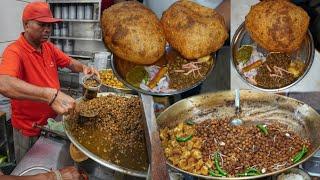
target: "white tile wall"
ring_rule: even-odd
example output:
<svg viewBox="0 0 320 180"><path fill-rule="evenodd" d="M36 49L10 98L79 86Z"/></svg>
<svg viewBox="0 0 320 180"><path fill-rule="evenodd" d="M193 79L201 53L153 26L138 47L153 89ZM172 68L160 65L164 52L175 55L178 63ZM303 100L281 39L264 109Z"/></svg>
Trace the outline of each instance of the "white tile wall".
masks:
<svg viewBox="0 0 320 180"><path fill-rule="evenodd" d="M0 37L0 55L1 55L4 49L9 43L4 41L11 41L17 39L19 35L23 30L22 19L21 21L22 13L24 8L28 2L39 1L45 1L43 0L1 0L0 11L0 22L1 26Z"/></svg>

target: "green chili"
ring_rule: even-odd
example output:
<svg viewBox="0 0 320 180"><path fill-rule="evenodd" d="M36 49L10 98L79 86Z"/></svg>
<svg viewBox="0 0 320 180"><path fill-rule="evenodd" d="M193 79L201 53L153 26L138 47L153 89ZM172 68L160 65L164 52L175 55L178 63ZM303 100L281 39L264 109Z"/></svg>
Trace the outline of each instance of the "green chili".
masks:
<svg viewBox="0 0 320 180"><path fill-rule="evenodd" d="M227 172L223 170L220 166L219 162L220 158L220 156L218 152L216 152L214 156L214 158L215 166L219 173L224 176L227 176Z"/></svg>
<svg viewBox="0 0 320 180"><path fill-rule="evenodd" d="M256 128L258 128L266 135L268 135L268 128L267 130L266 125L262 124L264 125L260 124L256 126L258 127Z"/></svg>
<svg viewBox="0 0 320 180"><path fill-rule="evenodd" d="M184 122L188 125L194 125L195 123L191 120L187 120Z"/></svg>
<svg viewBox="0 0 320 180"><path fill-rule="evenodd" d="M254 173L261 174L261 173L258 169L251 167L249 168L244 172L247 173Z"/></svg>
<svg viewBox="0 0 320 180"><path fill-rule="evenodd" d="M292 158L292 162L295 163L299 162L304 156L308 151L308 150L304 145L302 149L300 152L299 152Z"/></svg>
<svg viewBox="0 0 320 180"><path fill-rule="evenodd" d="M244 173L237 174L237 176L243 177L246 176L256 176L261 175L261 173L258 169L251 167L249 169L248 167Z"/></svg>
<svg viewBox="0 0 320 180"><path fill-rule="evenodd" d="M190 136L182 137L176 137L176 140L179 142L185 142L191 139L192 139L192 135L188 135Z"/></svg>
<svg viewBox="0 0 320 180"><path fill-rule="evenodd" d="M220 172L214 172L213 170L209 170L209 175L211 176L218 177L222 177L224 176L218 173Z"/></svg>

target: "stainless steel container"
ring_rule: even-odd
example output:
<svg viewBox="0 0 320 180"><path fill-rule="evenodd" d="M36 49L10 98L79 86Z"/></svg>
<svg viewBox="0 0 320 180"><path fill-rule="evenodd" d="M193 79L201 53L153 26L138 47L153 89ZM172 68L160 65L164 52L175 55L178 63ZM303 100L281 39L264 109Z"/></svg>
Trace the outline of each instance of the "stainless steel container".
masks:
<svg viewBox="0 0 320 180"><path fill-rule="evenodd" d="M75 4L70 4L69 7L69 19L76 19L77 18L76 9L77 8Z"/></svg>
<svg viewBox="0 0 320 180"><path fill-rule="evenodd" d="M68 26L67 22L63 22L60 29L60 35L63 36L68 36Z"/></svg>
<svg viewBox="0 0 320 180"><path fill-rule="evenodd" d="M68 5L66 4L65 3L62 7L62 16L61 14L62 18L63 19L69 19L69 14Z"/></svg>
<svg viewBox="0 0 320 180"><path fill-rule="evenodd" d="M82 4L78 4L77 7L77 19L81 20L84 19L84 5Z"/></svg>
<svg viewBox="0 0 320 180"><path fill-rule="evenodd" d="M58 23L54 23L53 28L53 35L56 36L60 36L60 28Z"/></svg>
<svg viewBox="0 0 320 180"><path fill-rule="evenodd" d="M55 6L54 4L54 17L57 18L61 18L61 6L56 4Z"/></svg>
<svg viewBox="0 0 320 180"><path fill-rule="evenodd" d="M64 41L63 50L65 53L71 54L72 53L74 48L74 44L73 40L70 40L68 39Z"/></svg>
<svg viewBox="0 0 320 180"><path fill-rule="evenodd" d="M97 70L101 70L105 69L110 68L110 62L111 56L111 52L107 52L108 51L104 52L98 52L94 53L94 65Z"/></svg>
<svg viewBox="0 0 320 180"><path fill-rule="evenodd" d="M309 160L302 164L302 168L306 171L312 176L320 177L320 151L318 151L314 156L309 159Z"/></svg>
<svg viewBox="0 0 320 180"><path fill-rule="evenodd" d="M92 20L93 18L93 5L91 4L86 4L84 10L85 8L85 18L84 19L88 20Z"/></svg>

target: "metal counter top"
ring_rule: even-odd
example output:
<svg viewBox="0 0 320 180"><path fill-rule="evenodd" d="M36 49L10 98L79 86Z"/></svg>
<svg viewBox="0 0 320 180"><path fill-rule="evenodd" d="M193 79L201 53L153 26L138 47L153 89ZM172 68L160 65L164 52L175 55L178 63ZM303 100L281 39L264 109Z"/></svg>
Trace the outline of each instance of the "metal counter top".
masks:
<svg viewBox="0 0 320 180"><path fill-rule="evenodd" d="M66 140L61 140L50 138L48 138L41 136L36 142L33 146L26 154L16 167L11 174L12 175L18 175L27 169L36 166L54 170L67 166L73 165L73 161L70 156L69 153L69 142L65 141ZM40 172L33 171L34 175L35 174Z"/></svg>

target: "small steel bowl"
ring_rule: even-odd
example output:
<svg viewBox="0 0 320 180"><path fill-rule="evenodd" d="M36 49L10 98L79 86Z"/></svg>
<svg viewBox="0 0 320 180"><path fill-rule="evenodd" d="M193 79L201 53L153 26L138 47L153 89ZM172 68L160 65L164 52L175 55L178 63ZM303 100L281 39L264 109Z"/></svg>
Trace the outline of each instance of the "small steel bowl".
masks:
<svg viewBox="0 0 320 180"><path fill-rule="evenodd" d="M116 77L129 88L134 90L137 92L148 95L157 96L166 96L178 94L185 92L194 88L203 82L211 72L215 66L216 60L216 54L212 52L211 57L212 55L212 61L211 66L208 71L202 78L202 79L197 82L193 84L191 84L183 89L180 89L175 91L167 92L153 92L139 88L136 87L132 85L126 80L125 76L128 71L135 66L137 65L135 64L121 59L112 55L111 62L111 66ZM166 51L166 53L173 49L172 48L167 46ZM156 62L156 65L160 61L167 61L165 60L161 60L166 58L162 57L159 61Z"/></svg>
<svg viewBox="0 0 320 180"><path fill-rule="evenodd" d="M81 83L83 91L83 97L88 100L92 99L96 97L97 97L97 93L99 92L101 85L101 80L97 77L94 75L95 76L85 75L82 79ZM99 83L98 85L93 87L85 85L85 81L91 78L94 79Z"/></svg>
<svg viewBox="0 0 320 180"><path fill-rule="evenodd" d="M300 48L297 52L291 54L291 55L295 55L301 58L301 59L304 63L306 65L305 70L302 75L290 84L286 86L279 88L271 89L273 88L266 88L255 85L250 82L237 67L236 54L237 50L243 45L249 45L254 43L254 41L250 36L248 32L245 28L245 24L243 23L242 23L234 34L231 45L232 49L231 53L233 67L235 68L239 76L243 81L249 85L254 88L262 91L273 92L277 92L282 91L295 85L305 77L305 76L309 71L313 62L314 58L314 53L315 51L313 39L311 32L309 30ZM267 54L272 52L268 52L264 49L258 46L257 50L262 53L266 56Z"/></svg>

